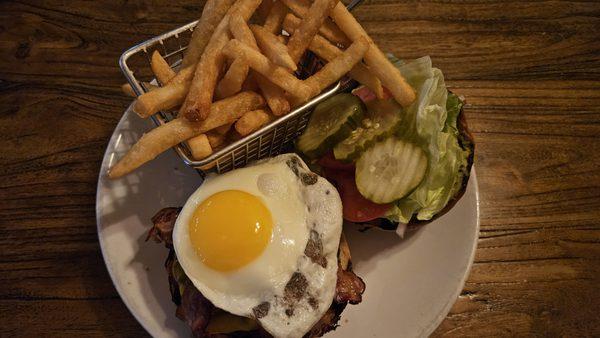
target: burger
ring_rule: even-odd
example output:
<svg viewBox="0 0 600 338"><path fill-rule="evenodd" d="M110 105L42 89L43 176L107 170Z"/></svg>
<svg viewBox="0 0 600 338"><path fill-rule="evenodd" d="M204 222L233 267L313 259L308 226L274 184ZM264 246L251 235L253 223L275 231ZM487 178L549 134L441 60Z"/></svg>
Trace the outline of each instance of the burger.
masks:
<svg viewBox="0 0 600 338"><path fill-rule="evenodd" d="M153 225L147 238L166 245L168 252L165 264L172 300L177 305L176 316L189 325L193 337L318 337L336 328L342 312L348 303L359 304L366 285L352 270L350 251L342 233L342 204L336 189L325 179L310 171L301 158L294 154L285 154L226 174L208 176L203 184L188 199L183 208L164 208L152 218Z"/></svg>
<svg viewBox="0 0 600 338"><path fill-rule="evenodd" d="M464 100L447 90L441 70L432 66L431 58L425 57L406 63L390 55L391 60L415 91L416 99L411 105L402 108L390 95L379 98L365 86L356 88L350 93L342 93L328 99L316 107L305 131L299 138L296 145L315 171L327 178L338 188L343 204L343 217L347 222L396 231L402 236L407 226L426 223L444 214L458 201L466 189L474 157L474 142L467 125L463 109Z"/></svg>

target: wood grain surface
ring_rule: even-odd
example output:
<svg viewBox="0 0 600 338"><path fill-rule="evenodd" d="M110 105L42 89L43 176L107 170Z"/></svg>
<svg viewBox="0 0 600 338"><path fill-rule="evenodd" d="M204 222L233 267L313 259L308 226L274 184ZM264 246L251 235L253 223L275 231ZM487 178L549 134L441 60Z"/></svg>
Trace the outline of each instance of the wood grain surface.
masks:
<svg viewBox="0 0 600 338"><path fill-rule="evenodd" d="M600 336L600 68L600 3L596 1L365 1L354 13L382 48L406 59L427 55L444 71L449 88L467 98L466 112L477 143L476 165L481 195L481 235L473 269L462 294L434 336ZM95 217L96 179L108 138L130 100L121 94L119 85L125 81L116 63L121 53L133 44L198 18L202 4L197 1L47 1L0 1L0 289L0 337L11 336L142 336L147 335L122 303L107 274L97 240Z"/></svg>

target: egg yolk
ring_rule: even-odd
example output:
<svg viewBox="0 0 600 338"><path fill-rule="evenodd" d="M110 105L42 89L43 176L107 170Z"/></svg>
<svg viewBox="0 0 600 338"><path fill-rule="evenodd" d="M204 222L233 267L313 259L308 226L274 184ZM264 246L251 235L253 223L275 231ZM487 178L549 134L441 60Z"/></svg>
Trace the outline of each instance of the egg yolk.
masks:
<svg viewBox="0 0 600 338"><path fill-rule="evenodd" d="M193 215L189 229L191 242L199 258L206 266L219 271L233 271L246 265L258 257L265 249L271 237L273 226L272 218L269 211L259 198L251 194L237 190L227 190L215 194L209 197L198 206Z"/></svg>

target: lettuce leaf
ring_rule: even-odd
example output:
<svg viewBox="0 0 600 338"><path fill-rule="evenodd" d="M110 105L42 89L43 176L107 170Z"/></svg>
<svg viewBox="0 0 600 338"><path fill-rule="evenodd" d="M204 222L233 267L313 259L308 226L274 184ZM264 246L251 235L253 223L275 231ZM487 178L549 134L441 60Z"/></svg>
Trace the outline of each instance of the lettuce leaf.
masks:
<svg viewBox="0 0 600 338"><path fill-rule="evenodd" d="M458 139L457 119L463 104L458 97L448 93L441 70L432 67L431 59L427 56L405 63L392 56L390 58L405 77L407 81L417 92L417 98L413 104L404 111L403 121L397 136L419 145L428 155L428 172L419 186L408 196L396 202L394 207L386 214L386 218L396 222L407 223L416 215L417 220L429 220L444 208L461 187L465 169L468 164L469 151L461 148Z"/></svg>

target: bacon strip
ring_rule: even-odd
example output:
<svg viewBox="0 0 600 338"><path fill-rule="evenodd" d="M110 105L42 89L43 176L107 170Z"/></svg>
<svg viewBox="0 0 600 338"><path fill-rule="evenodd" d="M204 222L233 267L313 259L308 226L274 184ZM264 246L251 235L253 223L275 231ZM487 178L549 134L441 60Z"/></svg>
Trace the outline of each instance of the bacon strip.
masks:
<svg viewBox="0 0 600 338"><path fill-rule="evenodd" d="M335 301L338 303L344 303L348 302L351 304L359 304L362 300L362 294L365 289L365 284L360 277L359 277L351 271L347 271L340 268L338 270L337 277L336 290Z"/></svg>
<svg viewBox="0 0 600 338"><path fill-rule="evenodd" d="M177 217L182 208L169 207L171 208L165 208L160 210L156 215L152 217L153 228L149 232L147 236L146 241L152 238L156 243L164 242L167 247L172 246L172 233Z"/></svg>
<svg viewBox="0 0 600 338"><path fill-rule="evenodd" d="M192 283L188 280L185 287L181 300L181 305L177 308L176 313L179 318L187 323L190 327L194 337L206 337L206 328L209 324L213 307L212 303L208 300L196 289Z"/></svg>

